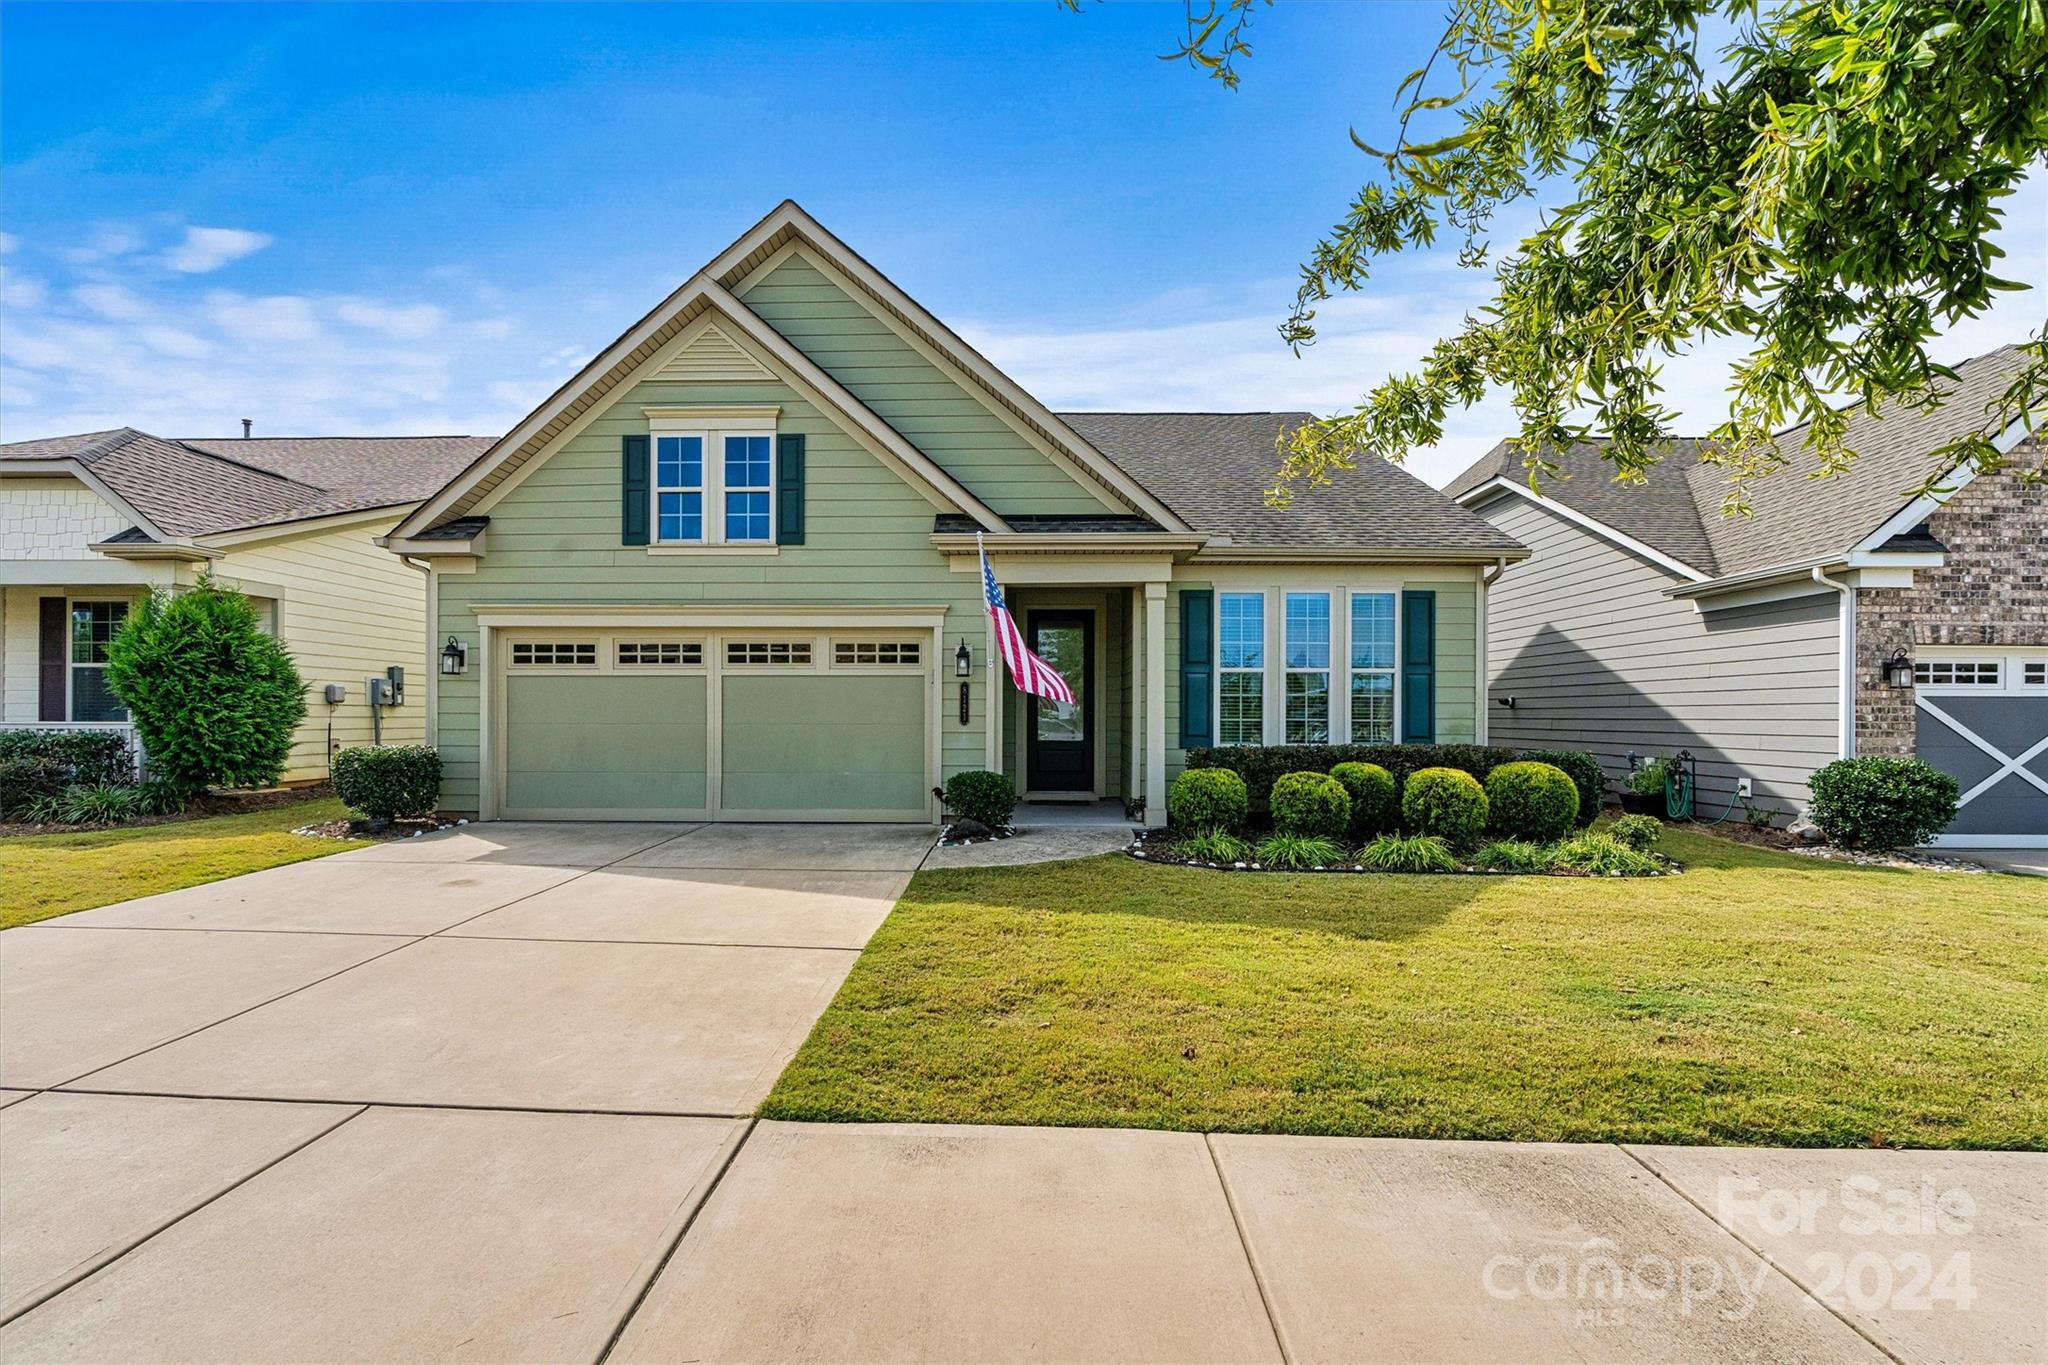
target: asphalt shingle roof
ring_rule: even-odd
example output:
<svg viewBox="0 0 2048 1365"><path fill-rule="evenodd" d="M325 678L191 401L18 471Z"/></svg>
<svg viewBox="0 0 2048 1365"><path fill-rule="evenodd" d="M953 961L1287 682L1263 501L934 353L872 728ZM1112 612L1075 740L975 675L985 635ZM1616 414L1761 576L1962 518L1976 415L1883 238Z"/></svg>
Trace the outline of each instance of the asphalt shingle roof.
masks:
<svg viewBox="0 0 2048 1365"><path fill-rule="evenodd" d="M1881 408L1874 414L1859 408L1849 416L1845 442L1857 454L1846 473L1815 478L1821 461L1802 446L1806 427L1789 428L1777 438L1790 463L1750 484L1753 514L1730 516L1721 511L1729 482L1723 469L1697 461L1700 440L1682 439L1641 485L1616 485L1601 442L1582 443L1558 459L1562 473L1539 480L1543 495L1714 577L1743 574L1845 553L1899 511L1930 474L1946 472L1929 459L1935 448L1982 425L2026 357L2016 346L2006 346L1958 365L1959 381L1949 387L1940 406L1931 409ZM1454 498L1497 477L1526 478L1521 459L1505 441L1445 485Z"/></svg>
<svg viewBox="0 0 2048 1365"><path fill-rule="evenodd" d="M212 439L175 440L124 429L0 444L0 461L74 459L168 535L205 535L418 501L434 491L491 444L489 437L428 437Z"/></svg>
<svg viewBox="0 0 2048 1365"><path fill-rule="evenodd" d="M1280 462L1277 446L1281 435L1314 418L1306 412L1190 413L1063 412L1057 416L1197 530L1241 548L1250 547L1510 553L1523 549L1519 542L1401 468L1380 459L1362 460L1355 470L1335 472L1328 487L1296 486L1290 506L1273 509L1264 500Z"/></svg>

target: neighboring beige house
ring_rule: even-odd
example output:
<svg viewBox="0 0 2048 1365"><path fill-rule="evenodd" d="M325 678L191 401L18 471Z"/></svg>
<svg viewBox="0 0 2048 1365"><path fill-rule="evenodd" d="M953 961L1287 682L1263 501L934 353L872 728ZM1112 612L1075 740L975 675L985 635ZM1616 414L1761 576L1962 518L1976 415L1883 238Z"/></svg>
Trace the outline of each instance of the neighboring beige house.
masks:
<svg viewBox="0 0 2048 1365"><path fill-rule="evenodd" d="M1693 753L1705 817L1753 803L1783 816L1804 810L1812 771L1842 756L1915 755L1959 778L1963 805L1939 844L1956 847L2048 847L2048 483L2024 483L2014 471L1978 476L1931 467L1930 452L1986 423L2024 357L2009 346L1967 362L1940 407L1851 415L1847 440L1858 456L1846 474L1819 478L1810 452L1755 485L1753 516L1723 517L1724 476L1685 441L1643 484L1617 485L1597 445L1571 450L1537 493L1506 442L1449 483L1447 492L1534 551L1506 572L1490 593L1486 654L1494 740L1511 746L1590 749L1619 777L1631 759ZM2042 455L2017 422L1998 441L2016 469L2040 468ZM1932 472L1945 475L1941 492L1911 496ZM1780 438L1793 451L1800 432Z"/></svg>
<svg viewBox="0 0 2048 1365"><path fill-rule="evenodd" d="M287 783L322 780L333 748L372 741L415 743L425 739L423 688L429 666L424 573L378 548L374 540L491 442L469 437L172 440L125 428L0 445L0 727L129 728L127 715L103 682L104 647L134 602L153 587L187 587L205 570L247 594L292 654L307 685L308 710L284 776ZM372 709L367 679L403 668L407 687L403 702ZM329 683L344 690L340 703L324 700Z"/></svg>

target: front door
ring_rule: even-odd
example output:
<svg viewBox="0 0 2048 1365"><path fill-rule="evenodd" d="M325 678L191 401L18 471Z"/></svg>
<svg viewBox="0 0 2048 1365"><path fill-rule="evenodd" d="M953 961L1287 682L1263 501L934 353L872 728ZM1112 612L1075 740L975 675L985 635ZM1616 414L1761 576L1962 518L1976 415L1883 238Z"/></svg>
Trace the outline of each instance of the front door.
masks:
<svg viewBox="0 0 2048 1365"><path fill-rule="evenodd" d="M1090 688L1093 670L1093 613L1065 611L1034 611L1027 614L1030 649L1062 675L1076 698L1072 705L1038 697L1027 697L1027 786L1032 793L1090 793L1094 787L1094 742L1093 701Z"/></svg>

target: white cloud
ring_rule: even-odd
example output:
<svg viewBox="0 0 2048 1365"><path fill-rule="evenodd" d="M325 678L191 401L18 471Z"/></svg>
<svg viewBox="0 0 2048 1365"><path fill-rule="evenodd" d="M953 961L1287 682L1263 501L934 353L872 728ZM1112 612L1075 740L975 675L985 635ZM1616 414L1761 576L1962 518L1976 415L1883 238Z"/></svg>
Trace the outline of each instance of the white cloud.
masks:
<svg viewBox="0 0 2048 1365"><path fill-rule="evenodd" d="M0 232L0 255L9 254L16 250L19 245L19 239L16 235L5 232Z"/></svg>
<svg viewBox="0 0 2048 1365"><path fill-rule="evenodd" d="M183 273L208 273L249 255L271 244L274 239L267 234L243 229L187 226L183 242L162 253L161 262L170 269Z"/></svg>
<svg viewBox="0 0 2048 1365"><path fill-rule="evenodd" d="M232 341L257 343L307 341L319 335L321 329L310 301L300 296L285 295L254 297L228 291L220 291L208 295L205 301L206 316Z"/></svg>
<svg viewBox="0 0 2048 1365"><path fill-rule="evenodd" d="M47 293L46 287L41 280L0 268L0 305L10 309L32 309L41 305Z"/></svg>
<svg viewBox="0 0 2048 1365"><path fill-rule="evenodd" d="M334 308L338 317L352 325L398 339L420 339L431 335L444 325L447 316L441 308L428 304L396 305L352 297L339 300Z"/></svg>
<svg viewBox="0 0 2048 1365"><path fill-rule="evenodd" d="M84 245L67 249L60 254L72 264L86 265L128 255L141 249L145 240L135 230L124 225L108 225L97 229Z"/></svg>
<svg viewBox="0 0 2048 1365"><path fill-rule="evenodd" d="M106 318L116 320L135 320L146 316L150 310L148 305L132 290L123 285L111 283L94 283L78 286L72 290L73 297L89 311Z"/></svg>

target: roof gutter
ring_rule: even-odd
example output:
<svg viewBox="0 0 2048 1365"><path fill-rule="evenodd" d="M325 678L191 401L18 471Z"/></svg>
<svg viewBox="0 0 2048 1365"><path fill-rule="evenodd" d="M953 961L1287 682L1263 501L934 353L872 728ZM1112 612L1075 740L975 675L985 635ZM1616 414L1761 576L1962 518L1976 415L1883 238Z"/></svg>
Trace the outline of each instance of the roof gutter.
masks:
<svg viewBox="0 0 2048 1365"><path fill-rule="evenodd" d="M1856 679L1856 635L1855 590L1848 584L1828 576L1819 565L1811 569L1812 580L1839 593L1840 614L1838 632L1839 695L1838 704L1838 756L1843 759L1854 757L1856 749L1855 719Z"/></svg>
<svg viewBox="0 0 2048 1365"><path fill-rule="evenodd" d="M1219 546L1212 542L1192 558L1198 563L1272 563L1317 562L1382 564L1387 563L1420 563L1478 565L1517 562L1528 559L1533 552L1527 548L1474 550L1440 549L1411 547L1380 550L1292 546Z"/></svg>

